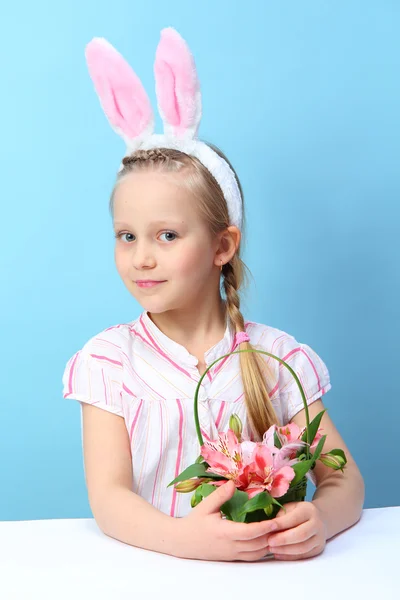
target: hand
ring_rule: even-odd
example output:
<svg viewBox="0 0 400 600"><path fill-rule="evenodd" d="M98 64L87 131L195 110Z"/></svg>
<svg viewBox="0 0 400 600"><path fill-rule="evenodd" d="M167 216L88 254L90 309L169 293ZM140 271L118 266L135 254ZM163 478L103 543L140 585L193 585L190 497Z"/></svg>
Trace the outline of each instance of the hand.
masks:
<svg viewBox="0 0 400 600"><path fill-rule="evenodd" d="M268 520L257 523L236 523L221 517L220 507L234 495L236 489L232 481L228 481L227 483L219 487L207 497L200 502L187 516L179 519L174 519L174 544L173 555L183 558L222 561L255 561L264 557L268 552L268 534L276 529L275 520Z"/></svg>
<svg viewBox="0 0 400 600"><path fill-rule="evenodd" d="M295 560L313 557L323 552L326 544L327 532L327 528L320 511L313 502L302 501L304 502L294 502L286 504L278 513L274 520L278 527L278 531L269 537L269 551L274 554L274 557L279 560Z"/></svg>

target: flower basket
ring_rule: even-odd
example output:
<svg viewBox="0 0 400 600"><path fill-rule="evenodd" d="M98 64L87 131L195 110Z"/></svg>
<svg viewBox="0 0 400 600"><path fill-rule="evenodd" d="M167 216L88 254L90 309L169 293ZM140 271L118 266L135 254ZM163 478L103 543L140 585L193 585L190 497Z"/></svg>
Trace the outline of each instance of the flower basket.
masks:
<svg viewBox="0 0 400 600"><path fill-rule="evenodd" d="M310 424L308 407L305 394L297 375L289 365L279 357L265 351L251 348L232 352L220 357L210 364L201 377L196 388L194 400L194 416L197 434L200 446L200 455L194 464L188 467L167 486L174 485L177 491L183 493L193 493L191 503L192 509L217 488L231 478L235 481L236 490L232 498L220 507L222 515L229 520L248 523L274 518L282 507L289 502L305 501L308 479L312 479L312 472L318 459L329 468L342 470L347 462L344 452L338 448L326 453L322 453L326 438L319 426L325 410L321 411ZM219 432L217 440L203 442L198 415L198 398L201 382L214 364L226 357L241 352L256 352L264 354L277 360L288 369L294 378L301 394L305 411L306 426L302 431L296 424L288 424L281 427L273 425L265 432L261 443L242 439L242 423L237 415L231 415L228 432Z"/></svg>

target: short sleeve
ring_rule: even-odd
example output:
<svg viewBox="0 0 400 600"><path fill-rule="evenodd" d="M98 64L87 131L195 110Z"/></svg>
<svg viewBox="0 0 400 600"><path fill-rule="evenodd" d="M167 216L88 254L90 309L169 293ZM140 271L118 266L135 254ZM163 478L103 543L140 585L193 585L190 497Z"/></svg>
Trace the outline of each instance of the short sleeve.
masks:
<svg viewBox="0 0 400 600"><path fill-rule="evenodd" d="M122 399L122 379L123 365L117 352L112 350L103 344L96 344L95 340L91 340L80 350L73 355L67 362L62 379L63 385L63 398L72 399L91 404L117 415L123 416Z"/></svg>
<svg viewBox="0 0 400 600"><path fill-rule="evenodd" d="M308 405L314 402L320 398L331 389L330 377L328 369L326 365L319 355L308 345L298 342L293 336L287 335L280 353L280 358L286 362L294 371L299 379L305 394ZM285 424L289 422L298 412L304 408L302 397L298 386L292 374L285 365L279 364L279 393L283 419Z"/></svg>

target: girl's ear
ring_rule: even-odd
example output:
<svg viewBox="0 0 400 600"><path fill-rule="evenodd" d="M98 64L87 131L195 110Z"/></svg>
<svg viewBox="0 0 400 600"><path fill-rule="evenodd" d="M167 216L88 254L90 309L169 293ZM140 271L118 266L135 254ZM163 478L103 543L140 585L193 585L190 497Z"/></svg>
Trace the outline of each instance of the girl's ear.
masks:
<svg viewBox="0 0 400 600"><path fill-rule="evenodd" d="M202 114L200 85L194 60L189 48L185 41L174 28L169 27L161 30L161 38L157 48L154 69L156 84L156 90L159 112L164 124L164 134L186 139L191 139L196 136Z"/></svg>
<svg viewBox="0 0 400 600"><path fill-rule="evenodd" d="M128 147L134 148L145 137L152 134L154 130L154 117L151 105L148 97L139 78L122 56L105 38L93 38L86 47L85 54L90 75L92 79L102 107L112 127L124 140Z"/></svg>

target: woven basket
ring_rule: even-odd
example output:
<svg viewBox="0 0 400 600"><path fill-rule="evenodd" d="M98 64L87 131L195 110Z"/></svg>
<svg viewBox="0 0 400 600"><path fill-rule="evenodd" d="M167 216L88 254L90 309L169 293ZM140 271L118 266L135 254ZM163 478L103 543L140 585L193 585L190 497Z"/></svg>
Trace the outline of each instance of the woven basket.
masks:
<svg viewBox="0 0 400 600"><path fill-rule="evenodd" d="M304 501L306 495L307 489L307 478L303 477L296 485L289 489L285 495L277 499L281 504L285 504L289 502L295 502Z"/></svg>

